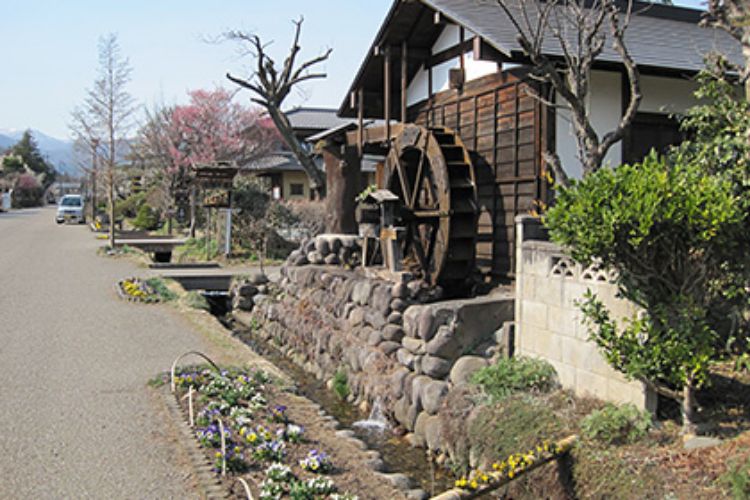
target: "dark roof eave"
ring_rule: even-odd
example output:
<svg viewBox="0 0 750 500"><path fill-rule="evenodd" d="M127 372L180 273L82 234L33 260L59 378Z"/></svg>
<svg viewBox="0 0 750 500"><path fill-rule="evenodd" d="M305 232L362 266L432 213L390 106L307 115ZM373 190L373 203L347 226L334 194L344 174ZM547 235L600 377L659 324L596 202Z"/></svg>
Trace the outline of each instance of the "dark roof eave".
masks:
<svg viewBox="0 0 750 500"><path fill-rule="evenodd" d="M350 96L355 89L356 85L363 76L368 62L378 42L382 39L386 32L388 26L395 15L402 0L394 0L392 5L367 52L366 56L363 60L353 81L350 85L349 89L344 97L343 101L338 110L337 115L341 117L346 116L346 112L349 105Z"/></svg>
<svg viewBox="0 0 750 500"><path fill-rule="evenodd" d="M357 88L362 86L362 80L373 56L374 47L388 34L388 29L398 12L398 6L403 2L395 0L375 39L361 64L359 69L338 111L339 117L352 117L354 112L349 105L350 96ZM705 14L704 10L673 6L668 6L637 1L634 10L643 16L697 24ZM694 65L687 65L692 67L667 66L639 64L639 69L645 74L655 75L688 77L696 74L702 69ZM483 40L502 54L506 55L508 61L523 64L528 64L528 59L516 50L511 51L496 40L483 36ZM466 22L459 19L460 16L453 16L440 7L440 2L435 0L419 0L424 7L439 12L447 19L454 23L474 31ZM607 69L615 71L622 68L622 63L615 61L600 61L594 64L596 68ZM367 113L366 118L382 118ZM626 5L624 0L619 0L618 4Z"/></svg>

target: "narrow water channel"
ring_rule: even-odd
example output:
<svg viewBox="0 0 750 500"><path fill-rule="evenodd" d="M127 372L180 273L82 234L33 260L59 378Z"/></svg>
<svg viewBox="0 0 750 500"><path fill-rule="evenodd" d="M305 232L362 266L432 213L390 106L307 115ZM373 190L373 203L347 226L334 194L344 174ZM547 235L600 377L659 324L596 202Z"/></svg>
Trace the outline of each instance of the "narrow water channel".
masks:
<svg viewBox="0 0 750 500"><path fill-rule="evenodd" d="M325 382L312 376L283 354L274 346L264 341L247 328L238 328L225 319L224 323L233 331L234 335L255 351L287 373L295 382L298 393L321 406L327 413L335 418L343 428L353 431L356 437L365 442L370 450L378 450L385 465L385 472L399 472L409 477L414 485L433 495L452 487L454 481L446 472L428 460L424 450L411 447L405 440L396 436L387 428L381 430L352 425L356 422L366 420L369 416L362 413L353 405L342 400L326 387Z"/></svg>

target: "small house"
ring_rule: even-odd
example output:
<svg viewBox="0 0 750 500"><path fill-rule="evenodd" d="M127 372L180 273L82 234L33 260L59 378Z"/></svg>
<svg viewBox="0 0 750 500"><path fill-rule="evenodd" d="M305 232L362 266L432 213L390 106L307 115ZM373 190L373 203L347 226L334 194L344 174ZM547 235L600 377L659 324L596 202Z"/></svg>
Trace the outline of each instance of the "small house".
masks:
<svg viewBox="0 0 750 500"><path fill-rule="evenodd" d="M356 130L345 131L347 144L362 152L392 159L398 171L386 168L385 183L390 175L395 185L381 185L398 193L412 181L422 183L422 155L413 152L420 145L411 125L420 125L432 131L444 154L437 159L439 170L454 169L443 183L447 198L430 210L411 207L423 225L411 232L423 235L422 256L440 255L446 258L430 263L432 273L457 278L479 273L488 281L512 279L515 267L515 216L530 212L539 201L548 202L552 195L544 152L555 150L569 179L583 175L567 112L533 96L550 94L530 74L529 62L518 43L515 28L495 2L470 0L395 0L366 54L338 111L341 118L357 121ZM639 159L653 147L660 149L681 139L674 116L694 104L695 76L703 67L706 54L717 50L739 61L741 49L725 32L699 27L702 11L674 6L637 2L626 36L627 46L639 69L643 98L636 118L623 141L611 148L605 162L614 165ZM595 125L601 132L611 129L621 118L628 93L624 68L616 53L608 46L594 64L589 104ZM470 163L473 168L471 175L454 175ZM414 193L410 201L414 202L422 193Z"/></svg>
<svg viewBox="0 0 750 500"><path fill-rule="evenodd" d="M275 151L254 160L242 166L243 171L251 173L267 180L274 197L278 199L293 200L308 200L312 197L308 176L294 154L285 147L280 147ZM352 123L352 120L339 118L335 109L323 108L299 107L290 110L285 113L291 124L297 137L310 153L314 154L315 140L315 135L329 129ZM367 185L374 182L375 160L370 158L365 158L362 167L363 183ZM324 169L323 160L319 155L315 155L314 159L319 168Z"/></svg>

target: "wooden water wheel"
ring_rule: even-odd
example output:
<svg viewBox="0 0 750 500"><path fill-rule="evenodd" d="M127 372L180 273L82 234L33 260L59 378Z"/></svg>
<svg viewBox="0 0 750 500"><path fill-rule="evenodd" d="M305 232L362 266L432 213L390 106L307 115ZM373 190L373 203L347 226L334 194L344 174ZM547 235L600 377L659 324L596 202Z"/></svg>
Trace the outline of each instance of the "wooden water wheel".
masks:
<svg viewBox="0 0 750 500"><path fill-rule="evenodd" d="M468 283L474 270L478 211L475 174L468 152L455 132L446 128L427 128L410 124L394 139L385 162L384 177L385 187L401 198L402 205L398 215L397 225L406 228L401 243L404 267L433 285L440 285L449 293L456 293Z"/></svg>

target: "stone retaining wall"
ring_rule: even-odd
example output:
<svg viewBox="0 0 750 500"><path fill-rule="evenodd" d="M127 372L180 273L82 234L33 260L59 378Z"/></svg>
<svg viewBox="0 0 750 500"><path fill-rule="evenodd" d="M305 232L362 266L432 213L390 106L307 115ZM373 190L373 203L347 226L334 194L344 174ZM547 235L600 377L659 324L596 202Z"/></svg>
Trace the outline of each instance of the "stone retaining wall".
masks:
<svg viewBox="0 0 750 500"><path fill-rule="evenodd" d="M332 266L305 265L284 267L276 299L266 296L255 304L253 315L262 335L281 346L284 353L317 377L328 380L339 370L347 371L352 402L367 406L378 400L386 414L405 431L413 444L441 450L448 448L441 433L437 415L444 409L444 402L451 392L466 383L473 372L489 363L491 358L500 354L503 324L513 320L513 299L505 295L462 300L439 301L418 281L397 284L364 276L359 272Z"/></svg>
<svg viewBox="0 0 750 500"><path fill-rule="evenodd" d="M558 246L548 241L537 220L521 215L517 220L518 243L517 248L516 291L517 295L515 347L517 353L547 359L557 371L561 385L579 395L591 395L601 399L618 403L632 403L641 408L656 411L656 396L639 382L627 382L622 375L611 368L600 354L596 345L588 340L588 331L582 321L582 313L575 303L582 299L585 292L590 289L601 299L617 319L632 316L637 310L631 302L617 298L617 287L613 283L612 273L595 265L583 266L566 256Z"/></svg>

